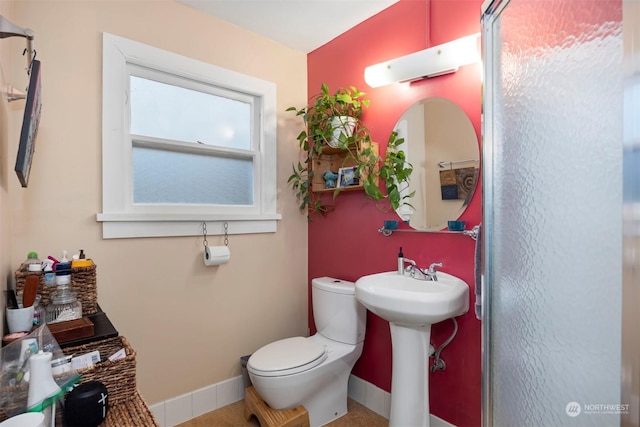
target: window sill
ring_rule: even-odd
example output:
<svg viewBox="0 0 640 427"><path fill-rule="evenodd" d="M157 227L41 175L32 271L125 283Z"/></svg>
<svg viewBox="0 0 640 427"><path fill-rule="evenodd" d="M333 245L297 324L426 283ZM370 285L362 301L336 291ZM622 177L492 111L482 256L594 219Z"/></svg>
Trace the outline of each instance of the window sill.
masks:
<svg viewBox="0 0 640 427"><path fill-rule="evenodd" d="M202 222L207 222L207 235L225 235L224 222L228 224L227 234L243 234L272 233L277 231L277 221L282 219L280 214L255 215L233 215L233 219L212 215L182 215L178 216L166 215L156 215L97 213L97 221L103 224L103 239L126 238L159 237L196 236L203 234Z"/></svg>

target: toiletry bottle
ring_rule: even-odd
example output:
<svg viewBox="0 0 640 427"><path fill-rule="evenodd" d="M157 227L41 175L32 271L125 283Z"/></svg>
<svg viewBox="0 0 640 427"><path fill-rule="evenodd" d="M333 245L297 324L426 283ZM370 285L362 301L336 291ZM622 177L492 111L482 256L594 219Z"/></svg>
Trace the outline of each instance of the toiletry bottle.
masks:
<svg viewBox="0 0 640 427"><path fill-rule="evenodd" d="M398 258L398 274L403 275L404 273L404 257L402 249L402 247L401 246L399 251Z"/></svg>
<svg viewBox="0 0 640 427"><path fill-rule="evenodd" d="M66 275L70 275L71 273L71 263L69 259L67 257L67 251L63 249L63 256L61 260L56 264L55 265L56 276Z"/></svg>
<svg viewBox="0 0 640 427"><path fill-rule="evenodd" d="M47 259L43 261L44 269L43 267L45 287L46 286L51 287L51 286L55 286L55 274L53 271L53 261L49 259Z"/></svg>
<svg viewBox="0 0 640 427"><path fill-rule="evenodd" d="M42 263L38 258L38 254L35 252L29 252L26 260L24 263L26 266L27 271L41 271L42 269Z"/></svg>
<svg viewBox="0 0 640 427"><path fill-rule="evenodd" d="M87 259L83 249L80 249L78 254L73 255L71 263L72 270L81 267L89 267L93 265L93 261L91 259Z"/></svg>

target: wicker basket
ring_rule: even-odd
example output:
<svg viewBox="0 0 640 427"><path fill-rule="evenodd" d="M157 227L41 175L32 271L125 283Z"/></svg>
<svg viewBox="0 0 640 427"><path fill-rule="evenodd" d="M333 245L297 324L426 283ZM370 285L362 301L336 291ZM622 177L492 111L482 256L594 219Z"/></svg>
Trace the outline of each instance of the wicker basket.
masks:
<svg viewBox="0 0 640 427"><path fill-rule="evenodd" d="M106 386L108 392L110 405L115 405L129 401L137 396L135 351L124 337L120 336L73 347L69 347L62 349L65 355L77 356L97 350L100 352L100 356L104 361L87 368L78 370L78 372L81 376L80 384L90 381L98 381L102 383ZM122 348L125 348L126 357L113 361L105 360L110 356Z"/></svg>
<svg viewBox="0 0 640 427"><path fill-rule="evenodd" d="M9 416L13 416L26 411L27 407L28 391L28 383L23 381L20 385L16 386L0 388L0 399L2 402L2 408L0 408L0 422L6 420ZM11 400L4 400L10 398Z"/></svg>
<svg viewBox="0 0 640 427"><path fill-rule="evenodd" d="M161 426L150 408L137 391L130 400L116 404L109 403L109 407L104 421L100 425L100 427L159 427ZM64 425L63 418L64 409L58 403L56 411L56 425ZM0 409L0 422L4 421L9 418L4 411Z"/></svg>
<svg viewBox="0 0 640 427"><path fill-rule="evenodd" d="M130 400L113 406L110 404L106 418L100 427L160 427L160 425L149 407L139 394L136 392L134 397Z"/></svg>
<svg viewBox="0 0 640 427"><path fill-rule="evenodd" d="M71 288L79 295L77 295L82 304L83 317L97 312L97 291L96 264L88 267L77 267L72 269L71 278ZM40 303L44 305L48 305L50 300L50 295L57 287L47 287L44 282L44 275L40 272L28 272L24 263L15 273L16 289L17 293L23 291L26 277L30 275L35 275L39 277L38 293L42 298Z"/></svg>

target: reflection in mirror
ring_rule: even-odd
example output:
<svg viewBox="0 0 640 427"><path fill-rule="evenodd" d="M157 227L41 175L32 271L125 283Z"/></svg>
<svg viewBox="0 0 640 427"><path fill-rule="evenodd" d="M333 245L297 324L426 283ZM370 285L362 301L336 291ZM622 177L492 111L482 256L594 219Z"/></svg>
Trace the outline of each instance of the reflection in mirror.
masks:
<svg viewBox="0 0 640 427"><path fill-rule="evenodd" d="M409 188L406 192L416 191L410 202L412 206L401 206L396 213L415 230L430 231L438 231L447 227L447 220L457 220L466 208L475 190L478 178L479 162L479 147L477 137L471 121L461 108L451 101L441 98L429 98L413 104L401 117L395 127L399 137L404 138L406 142L399 148L405 151L408 160L414 167Z"/></svg>

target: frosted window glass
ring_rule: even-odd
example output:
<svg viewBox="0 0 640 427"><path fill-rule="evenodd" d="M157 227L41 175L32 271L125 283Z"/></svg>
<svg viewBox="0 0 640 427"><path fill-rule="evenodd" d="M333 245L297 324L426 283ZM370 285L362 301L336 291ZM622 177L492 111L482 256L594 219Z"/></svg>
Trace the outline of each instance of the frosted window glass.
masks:
<svg viewBox="0 0 640 427"><path fill-rule="evenodd" d="M493 147L491 248L491 385L494 426L599 426L619 424L619 414L602 411L589 413L590 404L620 404L620 378L622 149L622 43L621 2L570 0L511 0L493 25L493 96L492 115ZM574 417L567 415L567 404L578 402L582 413Z"/></svg>
<svg viewBox="0 0 640 427"><path fill-rule="evenodd" d="M248 103L139 77L130 76L131 102L131 133L159 138L241 149L250 149L251 107Z"/></svg>
<svg viewBox="0 0 640 427"><path fill-rule="evenodd" d="M172 203L238 205L253 205L253 166L251 160L221 158L196 154L183 153L147 148L133 147L133 193L134 203Z"/></svg>

